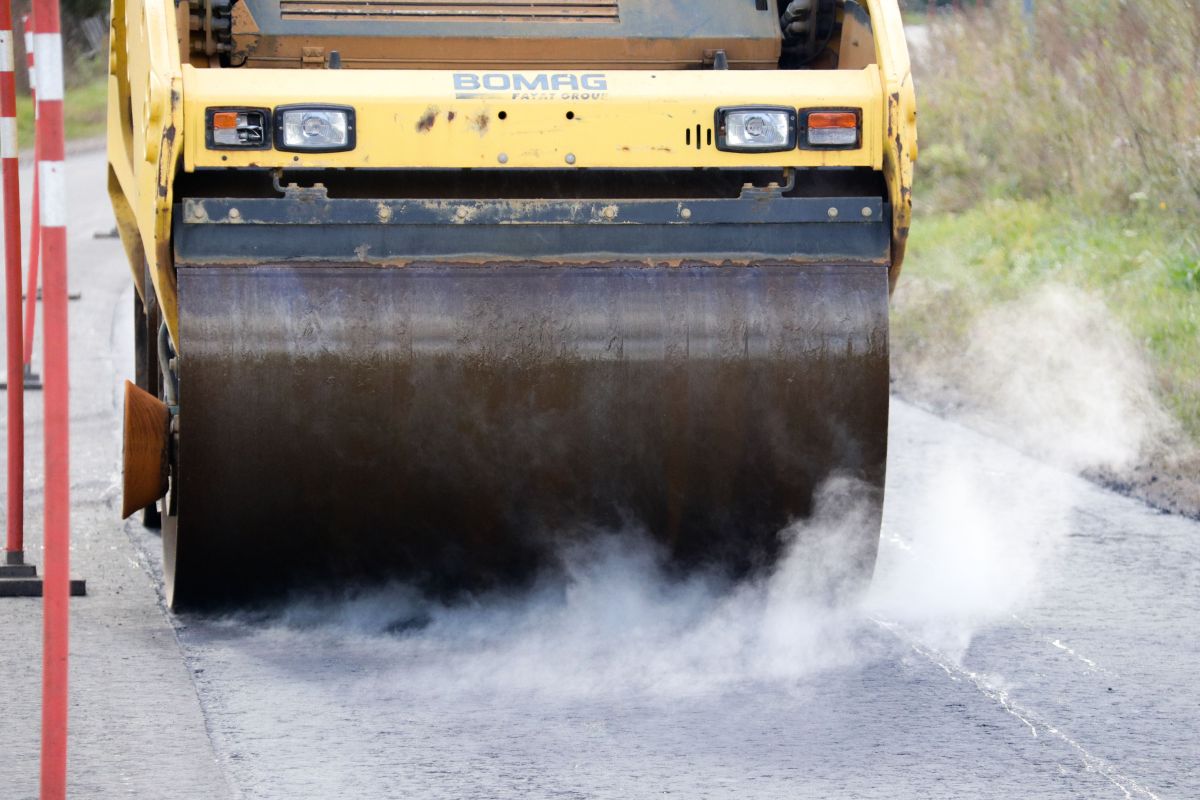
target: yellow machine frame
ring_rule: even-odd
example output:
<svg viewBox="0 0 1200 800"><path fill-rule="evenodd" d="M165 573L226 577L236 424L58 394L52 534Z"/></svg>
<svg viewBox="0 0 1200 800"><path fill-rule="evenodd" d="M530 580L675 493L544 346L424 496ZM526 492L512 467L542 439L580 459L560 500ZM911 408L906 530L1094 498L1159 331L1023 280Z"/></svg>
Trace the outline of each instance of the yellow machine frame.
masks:
<svg viewBox="0 0 1200 800"><path fill-rule="evenodd" d="M232 166L351 168L460 168L465 167L564 168L569 153L576 168L619 168L841 166L882 167L883 107L877 69L823 72L819 83L797 85L796 72L677 71L667 72L614 71L594 74L603 79L604 90L529 92L496 91L481 97L456 98L453 71L325 70L211 70L184 66L184 169ZM217 151L205 148L205 109L214 106L271 107L299 103L337 103L354 107L357 119L357 144L353 151L299 154L274 150ZM719 151L709 141L716 107L747 104L863 108L863 147L853 150L740 153ZM700 129L700 145L684 136Z"/></svg>
<svg viewBox="0 0 1200 800"><path fill-rule="evenodd" d="M874 30L875 63L859 70L767 71L615 71L606 73L602 92L559 91L529 95L495 92L475 97L456 97L452 72L417 70L281 70L196 68L181 62L176 14L169 0L114 0L109 75L109 189L139 294L145 297L144 274L149 276L173 340L179 345L176 288L171 247L171 221L174 180L179 171L226 167L349 168L610 168L855 166L883 170L893 214L891 281L898 276L910 222L913 164L917 154L914 89L897 0L866 0ZM685 139L696 127L706 138L717 106L745 104L862 108L862 146L854 150L753 154L725 152ZM358 145L349 152L300 154L277 151L219 151L205 149L205 108L216 106L257 106L270 108L291 103L338 103L356 109Z"/></svg>

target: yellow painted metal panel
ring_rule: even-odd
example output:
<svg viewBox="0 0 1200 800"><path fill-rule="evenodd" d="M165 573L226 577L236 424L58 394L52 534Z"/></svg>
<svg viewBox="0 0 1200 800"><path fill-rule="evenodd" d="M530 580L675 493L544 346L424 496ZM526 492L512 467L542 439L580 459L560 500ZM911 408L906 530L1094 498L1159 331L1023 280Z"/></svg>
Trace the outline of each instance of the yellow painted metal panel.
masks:
<svg viewBox="0 0 1200 800"><path fill-rule="evenodd" d="M174 177L180 164L189 171L204 167L457 168L461 167L598 168L861 166L883 171L894 213L892 279L898 275L911 218L911 192L916 149L915 103L909 60L896 0L865 0L872 19L878 66L840 71L621 71L578 73L456 73L451 71L202 69L180 64L175 14L167 0L113 0L110 63L109 184L132 271L140 282L143 256L170 330L177 341L174 274L170 243ZM223 104L266 107L305 102L345 103L358 109L358 145L351 153L295 154L276 151L215 151L205 149L204 108ZM853 107L863 109L863 147L851 151L751 154L719 152L708 140L716 106L746 104Z"/></svg>
<svg viewBox="0 0 1200 800"><path fill-rule="evenodd" d="M146 259L151 279L173 339L178 342L175 275L170 247L173 182L180 155L179 131L183 120L182 86L174 5L167 0L114 0L111 7L108 124L109 190L113 198L118 225L137 285L142 286L142 255Z"/></svg>
<svg viewBox="0 0 1200 800"><path fill-rule="evenodd" d="M883 86L876 66L857 71L732 71L564 73L455 73L450 71L197 69L183 66L185 168L246 166L376 168L615 168L839 166L882 167L885 122ZM272 107L298 103L329 103L353 106L357 115L357 147L349 152L300 154L277 151L210 151L205 144L205 108L216 106ZM857 151L795 151L755 154L720 152L712 141L715 109L721 105L757 105L851 107L863 110L863 144Z"/></svg>
<svg viewBox="0 0 1200 800"><path fill-rule="evenodd" d="M893 213L892 262L890 273L890 285L894 289L902 265L911 221L914 166L917 156L916 100L908 50L897 0L866 0L875 33L877 63L880 67L879 74L886 100L886 129L882 149L884 172Z"/></svg>

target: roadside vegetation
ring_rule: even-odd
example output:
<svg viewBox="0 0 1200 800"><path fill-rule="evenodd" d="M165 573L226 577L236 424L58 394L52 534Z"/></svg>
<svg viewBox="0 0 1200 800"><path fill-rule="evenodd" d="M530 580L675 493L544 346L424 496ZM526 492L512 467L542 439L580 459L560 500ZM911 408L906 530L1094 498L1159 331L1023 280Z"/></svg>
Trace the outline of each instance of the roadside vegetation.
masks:
<svg viewBox="0 0 1200 800"><path fill-rule="evenodd" d="M107 79L102 69L98 74L88 75L75 85L68 85L65 90L64 105L64 125L67 140L85 139L102 136L105 132L107 93ZM33 103L27 94L18 98L17 109L19 147L30 150L33 146Z"/></svg>
<svg viewBox="0 0 1200 800"><path fill-rule="evenodd" d="M108 45L107 33L109 6L107 0L61 0L61 18L64 44L64 123L66 138L71 141L103 136L106 122ZM26 60L23 21L30 8L30 0L17 0L13 4L13 16L16 29L13 43L16 67L18 138L20 150L32 150L34 142L34 112L29 90L29 78L25 68Z"/></svg>
<svg viewBox="0 0 1200 800"><path fill-rule="evenodd" d="M928 45L913 53L920 113L916 219L894 316L895 346L900 373L911 355L958 348L976 316L998 303L1018 300L1051 283L1070 286L1099 298L1139 343L1151 367L1155 391L1192 443L1200 442L1200 100L1200 14L1190 0L1036 0L1034 17L1024 17L1020 0L928 17Z"/></svg>

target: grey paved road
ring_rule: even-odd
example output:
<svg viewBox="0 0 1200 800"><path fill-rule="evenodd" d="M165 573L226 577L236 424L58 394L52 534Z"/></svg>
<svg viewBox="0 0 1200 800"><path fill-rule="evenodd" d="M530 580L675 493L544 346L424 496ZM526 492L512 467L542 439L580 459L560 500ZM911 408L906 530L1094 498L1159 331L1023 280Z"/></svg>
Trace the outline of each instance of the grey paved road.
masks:
<svg viewBox="0 0 1200 800"><path fill-rule="evenodd" d="M130 373L131 281L119 241L94 235L111 231L114 223L106 192L106 165L103 152L95 151L68 159L68 205L72 220L68 232L69 285L83 296L70 307L72 530L73 573L88 579L89 597L72 600L72 684L69 779L74 798L155 798L168 796L204 800L233 796L226 775L210 743L191 675L181 656L175 632L159 604L159 591L138 548L119 520L119 382ZM0 600L0 681L7 689L0 709L0 751L3 762L0 798L32 798L37 795L41 624L41 601L30 599ZM27 552L41 566L42 459L41 454L41 394L27 393ZM40 365L40 335L35 363ZM30 185L26 168L22 187Z"/></svg>
<svg viewBox="0 0 1200 800"><path fill-rule="evenodd" d="M761 584L730 588L699 579L678 585L658 574L651 554L632 537L616 537L585 553L566 553L566 575L522 596L494 596L452 609L429 603L396 586L339 598L303 598L268 612L224 618L173 618L160 608L158 538L116 518L119 380L128 373L130 285L117 242L91 236L112 226L103 187L103 157L97 153L72 159L71 284L85 296L72 307L74 559L92 594L74 602L71 779L75 797L292 798L369 797L1140 797L1200 797L1200 696L1195 621L1200 613L1200 524L1163 515L1024 457L1000 443L895 402L883 546L876 583L860 605L834 613L803 597L804 568L789 561ZM7 688L0 724L5 769L0 798L36 796L38 603L6 600L0 607L0 679ZM35 524L40 494L36 452L29 495ZM817 525L832 530L843 518L833 511ZM35 402L31 437L39 437Z"/></svg>

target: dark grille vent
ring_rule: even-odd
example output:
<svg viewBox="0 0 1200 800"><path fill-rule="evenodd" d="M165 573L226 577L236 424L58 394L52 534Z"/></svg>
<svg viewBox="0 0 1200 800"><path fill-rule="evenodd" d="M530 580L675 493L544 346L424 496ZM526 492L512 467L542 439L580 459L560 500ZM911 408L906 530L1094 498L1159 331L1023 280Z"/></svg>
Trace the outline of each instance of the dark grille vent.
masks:
<svg viewBox="0 0 1200 800"><path fill-rule="evenodd" d="M618 0L538 0L487 2L476 0L281 0L280 9L283 20L317 19L418 21L441 22L465 21L474 22L534 22L619 23Z"/></svg>
<svg viewBox="0 0 1200 800"><path fill-rule="evenodd" d="M685 129L685 145L689 147L693 147L698 150L713 145L713 129L710 127L705 127L700 124Z"/></svg>

